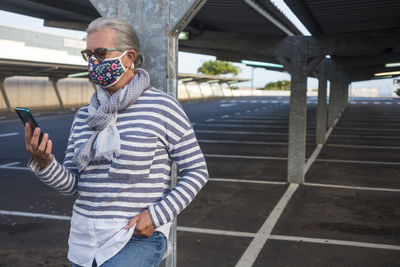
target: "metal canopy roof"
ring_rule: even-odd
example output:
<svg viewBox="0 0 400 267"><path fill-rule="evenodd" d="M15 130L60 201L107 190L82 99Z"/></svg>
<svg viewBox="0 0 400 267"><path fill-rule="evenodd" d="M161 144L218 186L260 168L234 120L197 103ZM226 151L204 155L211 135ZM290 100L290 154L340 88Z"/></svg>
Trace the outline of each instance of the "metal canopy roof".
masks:
<svg viewBox="0 0 400 267"><path fill-rule="evenodd" d="M87 72L87 66L77 65L50 63L27 61L14 60L6 59L0 59L0 72L1 76L9 77L10 76L46 76L58 78L65 78L69 75L81 72Z"/></svg>
<svg viewBox="0 0 400 267"><path fill-rule="evenodd" d="M287 4L313 35L314 39L323 44L326 51L352 81L371 79L375 72L399 70L395 68L386 69L384 63L400 62L400 19L399 15L400 7L400 1L396 0L284 0ZM278 63L273 51L287 35L301 35L296 27L268 0L208 0L185 29L190 33L190 40L180 40L179 50L183 51L200 53L213 55L220 59L239 62L244 59ZM50 26L84 30L90 21L100 16L89 0L1 0L0 9L45 19L45 25Z"/></svg>
<svg viewBox="0 0 400 267"><path fill-rule="evenodd" d="M398 41L400 34L400 0L283 0L303 23L313 36L319 37L330 36L339 36L342 38L354 39L358 37L364 41L358 41L349 42L349 45L362 48L359 52L354 52L350 54L342 53L336 51L331 54L333 60L341 67L351 80L363 80L374 77L374 73L392 71L400 69L385 68L385 63L400 62L400 45ZM375 42L383 39L386 44L377 46L371 45L370 42Z"/></svg>
<svg viewBox="0 0 400 267"><path fill-rule="evenodd" d="M178 76L178 80L182 82L192 82L201 83L205 82L214 83L226 83L230 84L250 81L250 79L247 79L235 77L226 77L215 75L195 74L179 73Z"/></svg>

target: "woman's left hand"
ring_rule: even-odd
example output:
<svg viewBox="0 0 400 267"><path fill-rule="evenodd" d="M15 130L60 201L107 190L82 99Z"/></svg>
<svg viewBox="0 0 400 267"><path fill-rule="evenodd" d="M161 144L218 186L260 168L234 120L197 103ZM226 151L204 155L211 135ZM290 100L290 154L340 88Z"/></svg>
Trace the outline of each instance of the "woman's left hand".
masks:
<svg viewBox="0 0 400 267"><path fill-rule="evenodd" d="M136 226L134 230L134 234L137 235L145 236L150 237L153 233L155 230L151 220L150 215L147 209L142 212L131 219L130 219L128 223L125 227L125 229L129 229L135 225L136 223Z"/></svg>

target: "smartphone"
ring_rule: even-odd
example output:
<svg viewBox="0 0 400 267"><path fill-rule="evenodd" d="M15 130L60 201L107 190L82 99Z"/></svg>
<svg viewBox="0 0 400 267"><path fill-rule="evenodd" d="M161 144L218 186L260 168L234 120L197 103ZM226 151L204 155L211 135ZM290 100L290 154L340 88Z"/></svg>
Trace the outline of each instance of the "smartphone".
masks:
<svg viewBox="0 0 400 267"><path fill-rule="evenodd" d="M30 123L32 131L32 135L34 130L34 129L39 126L35 119L34 118L31 112L28 108L20 107L16 107L15 110L17 114L21 120L25 128L26 123ZM39 143L40 145L43 136L43 132L41 131L39 138Z"/></svg>

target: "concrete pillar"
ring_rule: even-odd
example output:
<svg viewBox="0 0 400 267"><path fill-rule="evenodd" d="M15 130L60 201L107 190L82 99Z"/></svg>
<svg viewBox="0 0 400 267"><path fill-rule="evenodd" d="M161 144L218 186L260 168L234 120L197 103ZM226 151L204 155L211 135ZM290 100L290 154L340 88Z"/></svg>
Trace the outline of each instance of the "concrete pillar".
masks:
<svg viewBox="0 0 400 267"><path fill-rule="evenodd" d="M302 36L291 36L284 39L284 40L276 50L275 55L280 62L291 75L291 91L290 102L289 125L289 132L288 167L288 182L293 183L304 183L306 136L307 108L307 75L319 65L324 56L322 50L314 39Z"/></svg>
<svg viewBox="0 0 400 267"><path fill-rule="evenodd" d="M201 98L204 98L203 92L201 87L201 83L197 82L196 82L198 86L200 92Z"/></svg>
<svg viewBox="0 0 400 267"><path fill-rule="evenodd" d="M11 111L11 107L7 94L5 90L4 82L6 77L4 76L0 76L0 90L6 106L7 110L7 111Z"/></svg>
<svg viewBox="0 0 400 267"><path fill-rule="evenodd" d="M127 21L134 27L140 40L141 49L145 59L143 67L150 73L151 81L152 86L166 92L175 98L177 96L178 80L178 35L196 14L207 0L185 0L163 1L123 0L116 1L100 0L89 0L102 16L116 17ZM174 249L173 255L167 258L164 266L176 266L176 249ZM169 238L174 248L176 248L176 219L175 221ZM173 187L177 178L176 168L172 173L172 180L171 187Z"/></svg>
<svg viewBox="0 0 400 267"><path fill-rule="evenodd" d="M330 90L329 104L328 113L328 127L333 127L335 121L337 117L337 112L339 109L339 105L338 92L340 89L340 84L339 77L336 76L331 79Z"/></svg>
<svg viewBox="0 0 400 267"><path fill-rule="evenodd" d="M60 94L59 91L57 84L57 82L59 78L55 77L49 77L49 79L51 82L55 91L57 98L62 109L63 107L64 109L64 105Z"/></svg>
<svg viewBox="0 0 400 267"><path fill-rule="evenodd" d="M93 80L89 78L89 82L90 82L95 92L97 89L97 85L92 81Z"/></svg>
<svg viewBox="0 0 400 267"><path fill-rule="evenodd" d="M224 91L222 87L222 83L220 82L218 83L222 96L225 97Z"/></svg>
<svg viewBox="0 0 400 267"><path fill-rule="evenodd" d="M316 129L316 144L325 144L325 138L327 127L327 82L328 62L327 60L323 60L317 69L318 71L317 75L319 83L318 90L318 103L317 108Z"/></svg>
<svg viewBox="0 0 400 267"><path fill-rule="evenodd" d="M188 98L189 100L191 98L189 90L187 86L187 82L183 82L183 84L185 88Z"/></svg>
<svg viewBox="0 0 400 267"><path fill-rule="evenodd" d="M299 183L304 183L305 150L306 146L306 133L307 111L307 76L301 73L294 73L291 77L290 113L289 114L289 136L288 159L288 182Z"/></svg>

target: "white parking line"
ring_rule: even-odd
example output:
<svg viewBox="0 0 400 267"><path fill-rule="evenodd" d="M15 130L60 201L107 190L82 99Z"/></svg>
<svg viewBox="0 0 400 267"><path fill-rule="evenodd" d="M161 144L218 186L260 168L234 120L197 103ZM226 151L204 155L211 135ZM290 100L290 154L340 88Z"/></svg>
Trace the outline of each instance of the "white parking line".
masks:
<svg viewBox="0 0 400 267"><path fill-rule="evenodd" d="M220 182L229 182L246 183L264 184L282 185L286 185L288 183L286 182L266 181L260 180L252 180L240 179L222 178L210 178L207 180L211 181Z"/></svg>
<svg viewBox="0 0 400 267"><path fill-rule="evenodd" d="M216 120L212 118L209 119L207 119L206 122L210 122Z"/></svg>
<svg viewBox="0 0 400 267"><path fill-rule="evenodd" d="M350 246L359 247L372 248L381 249L396 250L400 250L400 246L383 244L371 243L360 242L350 241L339 240L327 239L313 238L301 237L291 236L275 235L271 235L270 234L269 239L277 240L292 241L300 242L317 243L323 244L338 245Z"/></svg>
<svg viewBox="0 0 400 267"><path fill-rule="evenodd" d="M327 162L344 163L349 163L366 164L384 165L396 165L394 166L400 165L400 162L389 162L371 161L367 161L349 160L348 160L330 159L317 159L314 161L323 162Z"/></svg>
<svg viewBox="0 0 400 267"><path fill-rule="evenodd" d="M309 186L320 187L337 188L344 189L357 190L376 191L395 192L399 192L400 194L400 189L387 188L369 187L352 186L340 185L328 184L310 183L306 182L302 185Z"/></svg>
<svg viewBox="0 0 400 267"><path fill-rule="evenodd" d="M7 166L3 167L5 166L0 166L0 169L4 169L15 170L20 170L29 171L31 170L27 167L21 167Z"/></svg>
<svg viewBox="0 0 400 267"><path fill-rule="evenodd" d="M332 245L340 245L381 249L400 250L400 246L383 244L371 243L349 241L328 239L312 238L292 236L278 235L269 235L268 239L275 240L301 242L316 243ZM220 235L241 237L245 237L254 238L258 234L248 232L232 231L204 228L188 227L182 226L178 226L176 230L183 232L202 233L207 234ZM55 215L38 213L24 212L12 211L4 210L0 210L0 215L17 216L37 218L46 219L51 219L67 221L71 220L70 216Z"/></svg>
<svg viewBox="0 0 400 267"><path fill-rule="evenodd" d="M287 160L287 157L274 157L256 156L236 155L232 155L214 154L204 154L205 157L222 158L231 158L248 159L254 159L271 160Z"/></svg>
<svg viewBox="0 0 400 267"><path fill-rule="evenodd" d="M228 115L225 115L221 116L221 118L228 118L230 116Z"/></svg>
<svg viewBox="0 0 400 267"><path fill-rule="evenodd" d="M261 132L243 131L227 131L209 130L195 130L196 133L212 133L231 134L242 134L247 135L245 134L254 135L270 135L287 136L288 134L289 133L273 132ZM311 134L307 135L310 136L314 136Z"/></svg>
<svg viewBox="0 0 400 267"><path fill-rule="evenodd" d="M400 147L388 146L375 146L359 145L355 145L337 144L325 144L325 146L331 147L335 147L352 148L369 149L380 149L395 150L399 150L400 148Z"/></svg>
<svg viewBox="0 0 400 267"><path fill-rule="evenodd" d="M396 132L400 132L400 129L394 129L376 128L354 128L340 127L336 127L335 130L339 130L354 131L369 131L367 132L373 131Z"/></svg>
<svg viewBox="0 0 400 267"><path fill-rule="evenodd" d="M239 155L217 154L204 154L205 157L224 158L230 158L247 159L251 159L270 160L287 160L287 157L275 157L257 156ZM384 165L396 165L394 166L400 165L400 162L392 162L370 161L365 161L351 160L329 159L316 159L313 161L318 162L324 162L345 163L350 163L363 164Z"/></svg>
<svg viewBox="0 0 400 267"><path fill-rule="evenodd" d="M0 167L9 167L14 166L20 164L20 162L10 162L12 163L8 163L6 164L0 165Z"/></svg>
<svg viewBox="0 0 400 267"><path fill-rule="evenodd" d="M284 126L266 125L258 125L246 124L248 125L242 124L223 124L213 123L211 124L199 123L194 124L197 126L212 127L225 127L244 128L272 128L283 129L287 129L288 127L289 126Z"/></svg>
<svg viewBox="0 0 400 267"><path fill-rule="evenodd" d="M306 162L304 169L304 174L306 174L309 169L318 156L323 146L322 144L318 144L316 148L310 157Z"/></svg>
<svg viewBox="0 0 400 267"><path fill-rule="evenodd" d="M231 103L229 104L220 104L220 106L221 108L228 107L236 105L236 103Z"/></svg>
<svg viewBox="0 0 400 267"><path fill-rule="evenodd" d="M68 220L68 222L71 218L70 216L52 215L48 214L36 213L26 212L12 211L4 210L0 210L0 215L6 215L17 216L30 217L48 219L53 219L64 220Z"/></svg>
<svg viewBox="0 0 400 267"><path fill-rule="evenodd" d="M285 142L272 142L254 141L247 141L229 140L212 140L202 139L198 139L198 142L201 143L220 143L239 144L245 144L264 145L286 145L289 143ZM312 145L314 145L313 143Z"/></svg>
<svg viewBox="0 0 400 267"><path fill-rule="evenodd" d="M12 132L10 133L0 134L0 139L2 137L6 137L19 135L19 132Z"/></svg>
<svg viewBox="0 0 400 267"><path fill-rule="evenodd" d="M291 198L298 187L298 184L290 184L287 190L273 210L256 235L236 265L236 267L248 267L253 265L256 259L264 246L272 231L274 227L288 203Z"/></svg>
<svg viewBox="0 0 400 267"><path fill-rule="evenodd" d="M186 227L182 226L178 226L177 229L179 231L188 232L201 233L219 235L235 236L240 237L255 237L256 234L254 233L243 232L233 231L217 230L204 228Z"/></svg>

